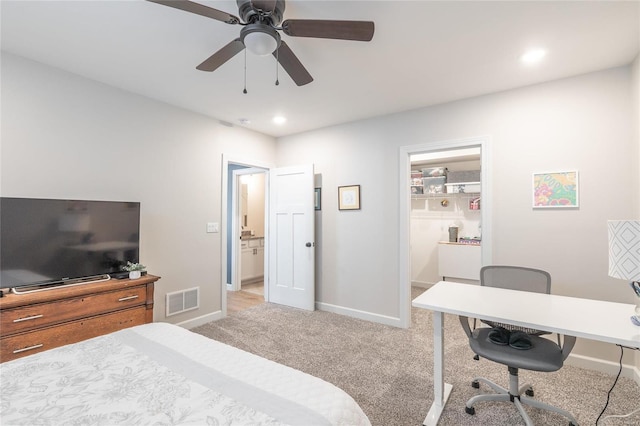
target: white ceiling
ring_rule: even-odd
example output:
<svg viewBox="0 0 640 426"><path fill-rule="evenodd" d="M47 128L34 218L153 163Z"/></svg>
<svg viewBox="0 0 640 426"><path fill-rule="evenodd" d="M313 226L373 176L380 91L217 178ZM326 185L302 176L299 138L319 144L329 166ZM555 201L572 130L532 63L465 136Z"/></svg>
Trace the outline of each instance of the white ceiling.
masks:
<svg viewBox="0 0 640 426"><path fill-rule="evenodd" d="M280 86L275 86L275 58L247 55L247 94L243 94L244 54L239 54L213 73L198 71L194 67L237 36L242 28L142 0L114 1L0 1L2 50L240 126L239 118L252 120L246 127L276 137L355 120L373 117L495 92L631 63L640 50L640 2L472 1L288 1L284 18L315 19L374 20L375 34L371 43L282 36L316 81L298 88L283 70L279 71ZM518 62L519 56L532 46L549 50L543 63L527 67ZM231 0L198 2L238 16L236 2ZM281 126L271 123L272 116L283 113L289 120Z"/></svg>

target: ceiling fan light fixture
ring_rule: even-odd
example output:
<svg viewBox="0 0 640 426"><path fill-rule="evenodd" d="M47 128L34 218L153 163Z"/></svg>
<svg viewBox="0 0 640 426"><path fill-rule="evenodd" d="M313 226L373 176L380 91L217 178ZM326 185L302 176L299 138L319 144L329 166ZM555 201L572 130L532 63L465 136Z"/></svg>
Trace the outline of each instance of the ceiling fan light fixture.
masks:
<svg viewBox="0 0 640 426"><path fill-rule="evenodd" d="M244 44L248 50L257 55L262 56L270 55L275 50L277 46L277 42L270 35L263 33L255 32L247 35L244 40Z"/></svg>
<svg viewBox="0 0 640 426"><path fill-rule="evenodd" d="M247 49L253 53L260 56L264 56L272 54L278 47L280 43L280 37L276 30L269 26L258 23L247 25L241 32L241 39Z"/></svg>

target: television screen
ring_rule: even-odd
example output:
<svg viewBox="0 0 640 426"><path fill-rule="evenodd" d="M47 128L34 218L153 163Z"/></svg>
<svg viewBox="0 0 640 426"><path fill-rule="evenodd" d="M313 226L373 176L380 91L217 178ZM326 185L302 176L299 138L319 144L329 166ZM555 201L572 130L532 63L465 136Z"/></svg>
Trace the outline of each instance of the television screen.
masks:
<svg viewBox="0 0 640 426"><path fill-rule="evenodd" d="M122 274L121 266L129 262L139 262L139 238L140 202L128 202L15 198L1 197L0 202L0 288L6 288L47 284L108 274Z"/></svg>

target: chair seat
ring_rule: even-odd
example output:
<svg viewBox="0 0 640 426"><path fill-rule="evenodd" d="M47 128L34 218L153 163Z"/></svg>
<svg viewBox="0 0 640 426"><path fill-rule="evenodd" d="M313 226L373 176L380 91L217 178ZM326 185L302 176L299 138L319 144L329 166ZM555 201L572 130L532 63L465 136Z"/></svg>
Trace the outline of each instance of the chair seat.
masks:
<svg viewBox="0 0 640 426"><path fill-rule="evenodd" d="M532 348L524 350L496 344L490 341L487 337L492 328L483 327L474 330L469 340L471 349L478 355L489 360L515 368L520 368L528 370L548 372L559 370L563 365L563 357L561 348L554 342L548 339L537 336L530 336L532 344Z"/></svg>

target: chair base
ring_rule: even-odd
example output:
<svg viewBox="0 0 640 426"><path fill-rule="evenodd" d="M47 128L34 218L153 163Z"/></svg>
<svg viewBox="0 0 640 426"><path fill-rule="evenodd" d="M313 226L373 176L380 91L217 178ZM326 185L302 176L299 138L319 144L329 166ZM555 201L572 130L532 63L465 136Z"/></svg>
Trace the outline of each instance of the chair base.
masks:
<svg viewBox="0 0 640 426"><path fill-rule="evenodd" d="M526 395L533 395L533 389L529 383L519 387L518 373L518 369L509 367L509 389L506 389L488 380L480 377L473 380L472 385L475 388L479 388L480 382L488 386L494 390L497 394L492 394L478 395L471 398L467 401L465 409L468 414L475 415L475 410L474 405L479 402L487 401L510 402L514 404L527 426L533 426L533 422L524 409L523 404L557 413L567 418L570 422L570 426L578 426L577 420L567 411L534 399Z"/></svg>

